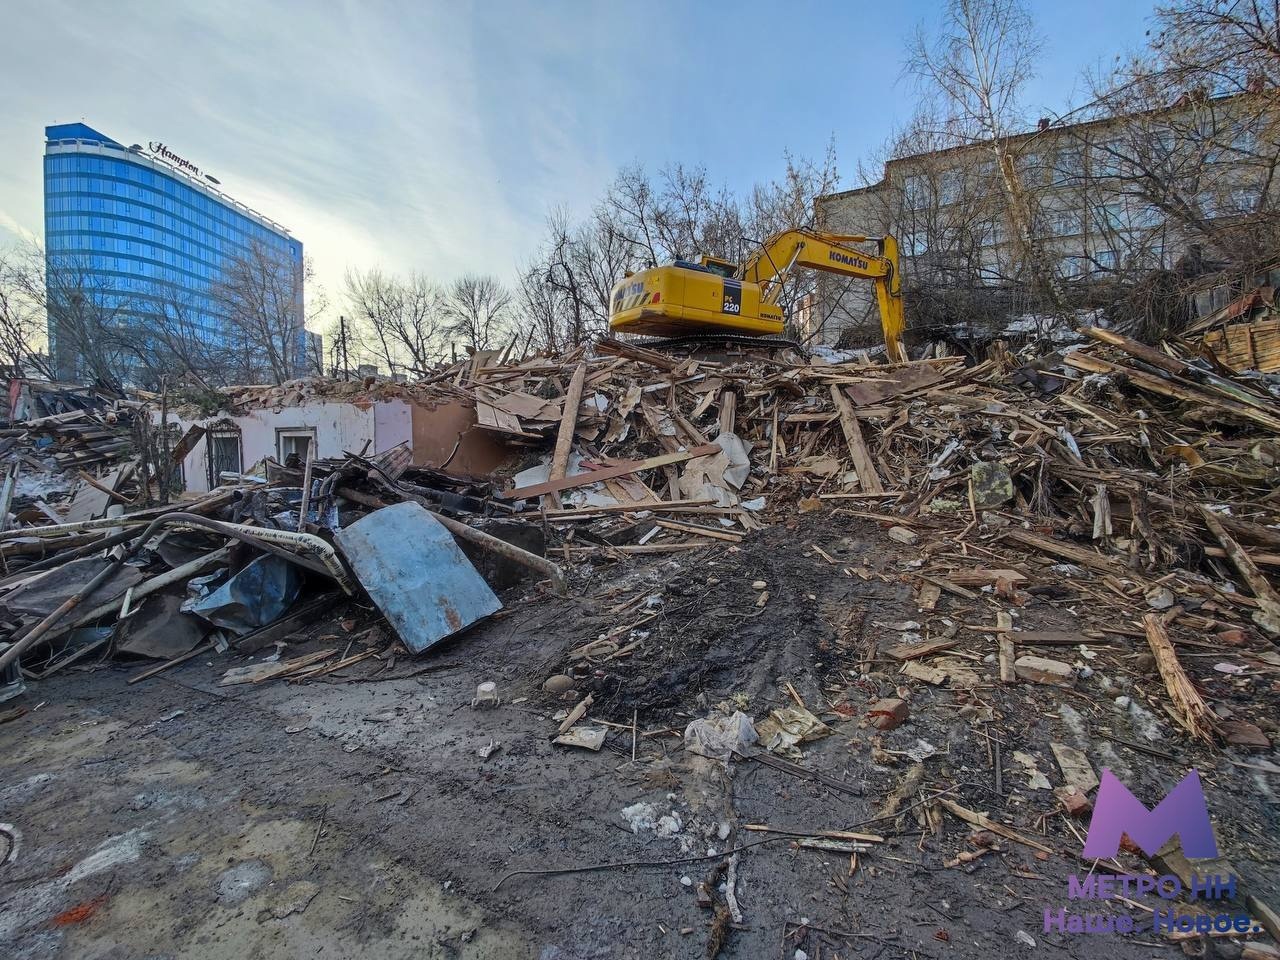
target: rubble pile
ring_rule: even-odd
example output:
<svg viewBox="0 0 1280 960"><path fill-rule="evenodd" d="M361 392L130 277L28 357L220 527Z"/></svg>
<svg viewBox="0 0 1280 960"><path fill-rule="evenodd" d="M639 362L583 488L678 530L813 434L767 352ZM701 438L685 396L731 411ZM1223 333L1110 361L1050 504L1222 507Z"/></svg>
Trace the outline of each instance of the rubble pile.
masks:
<svg viewBox="0 0 1280 960"><path fill-rule="evenodd" d="M316 380L227 391L230 409L276 409L306 398L464 402L479 428L508 445L508 463L485 477L416 462L411 445L266 462L207 493L148 508L124 492L130 459L86 488L112 491L76 515L53 508L5 510L0 535L0 696L15 696L27 680L112 657L145 660L132 684L208 653L223 687L412 677L475 639L465 631L482 621L554 632L529 676L474 683L473 711L529 701L555 750L615 753L632 764L667 764L673 748L720 771L742 762L812 785L815 796L880 797L868 821L796 827L791 813L718 831L717 846L741 828L819 855L870 856L899 836L937 839L940 871L976 872L997 855L1034 880L1038 861L1061 854L1097 795L1099 760L1120 769L1128 756L1196 766L1222 780L1280 770L1262 757L1278 736L1280 604L1272 572L1280 562L1280 381L1222 364L1204 342L1147 345L1091 327L1080 344L1026 362L997 345L981 363L945 357L884 366L738 348L686 357L608 338L558 357L478 353L412 384ZM103 443L104 412L64 411L14 427L13 440L80 424L56 444ZM631 833L688 842L682 813L642 800L622 810ZM732 882L699 884L699 901L723 920L737 910ZM1150 855L1152 869L1187 878L1187 860ZM1248 908L1269 924L1270 907L1255 899ZM477 754L485 762L501 745L492 738ZM946 836L944 817L972 832Z"/></svg>
<svg viewBox="0 0 1280 960"><path fill-rule="evenodd" d="M145 490L137 464L134 429L144 404L88 388L14 379L10 384L9 418L0 429L0 454L6 466L4 486L0 493L0 531L8 528L8 516L13 513L18 524L35 525L89 519L103 514L109 504L131 504Z"/></svg>
<svg viewBox="0 0 1280 960"><path fill-rule="evenodd" d="M417 466L404 446L373 456L267 466L265 491L258 482L226 488L207 501L224 522L317 535L327 544L352 522L397 503L415 503L495 555L514 539L533 546L506 550L538 578L560 582L560 569L537 554L565 563L620 561L736 545L770 523L817 511L874 522L917 555L916 569L903 575L927 608L943 593L970 600L986 589L1016 604L1022 595L1088 597L1093 612L1123 616L1135 606L1195 630L1280 632L1280 600L1262 570L1280 562L1273 489L1280 470L1280 407L1262 379L1236 375L1170 345L1159 350L1095 328L1092 345L1022 364L999 350L976 366L948 357L895 366L839 364L757 354L681 357L610 339L562 356L511 361L480 353L418 384L318 381L231 390L231 404L269 406L294 393L368 398L379 391L468 398L483 429L511 438L524 470L477 479ZM6 562L41 555L41 569L56 567L61 549L88 556L98 540L128 541L101 518L130 475L128 463L87 488L99 499L88 511L23 513L3 536ZM125 448L115 410L52 414L19 426L24 434L50 432L65 459L84 449L105 457ZM130 524L164 516L162 509L130 515ZM497 538L483 533L494 522L506 528Z"/></svg>

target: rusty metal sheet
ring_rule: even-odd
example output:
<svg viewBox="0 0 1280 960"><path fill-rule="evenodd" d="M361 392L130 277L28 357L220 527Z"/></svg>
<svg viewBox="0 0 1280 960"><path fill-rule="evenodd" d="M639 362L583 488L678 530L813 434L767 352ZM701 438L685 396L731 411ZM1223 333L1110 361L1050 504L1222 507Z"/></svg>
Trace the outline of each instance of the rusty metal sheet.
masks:
<svg viewBox="0 0 1280 960"><path fill-rule="evenodd" d="M502 604L453 539L452 535L426 510L416 503L408 501L379 509L336 533L336 539L354 574L409 649L416 654L501 608Z"/></svg>

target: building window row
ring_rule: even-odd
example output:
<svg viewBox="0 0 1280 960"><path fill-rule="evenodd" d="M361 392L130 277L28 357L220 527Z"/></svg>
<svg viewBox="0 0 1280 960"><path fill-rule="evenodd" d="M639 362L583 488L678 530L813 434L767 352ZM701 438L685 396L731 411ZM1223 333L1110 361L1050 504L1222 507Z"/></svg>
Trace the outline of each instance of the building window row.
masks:
<svg viewBox="0 0 1280 960"><path fill-rule="evenodd" d="M175 238L169 245L177 247L176 238L182 238L184 252L195 254L201 252L194 247L201 247L217 254L247 250L249 241L212 235L203 228L144 203L98 195L72 194L54 194L46 196L46 214L73 214L81 216L110 215L126 221L119 231L146 237L147 233L137 234L140 224L154 230L159 240L161 232ZM297 244L272 234L264 245L278 256L288 258ZM192 249L187 249L186 243L192 245Z"/></svg>
<svg viewBox="0 0 1280 960"><path fill-rule="evenodd" d="M186 205L215 218L225 220L230 216L243 221L264 234L279 235L236 211L225 203L209 196L193 186L144 166L112 158L82 154L55 154L46 156L47 171L54 173L73 173L106 175L118 180L140 184L181 199Z"/></svg>
<svg viewBox="0 0 1280 960"><path fill-rule="evenodd" d="M76 245L95 250L148 257L198 273L211 275L224 269L226 258L216 255L197 256L203 253L196 245L178 238L150 231L150 237L142 233L141 228L134 232L94 217L51 216L46 218L46 236L59 236L64 243L74 238Z"/></svg>
<svg viewBox="0 0 1280 960"><path fill-rule="evenodd" d="M188 202L188 196L177 197L164 194L147 187L127 183L117 178L86 176L51 176L46 178L46 195L68 194L73 195L96 194L146 203L170 213L182 216L196 227L210 234L248 245L253 239L297 250L295 245L250 220L224 209L228 216L216 217L201 211Z"/></svg>
<svg viewBox="0 0 1280 960"><path fill-rule="evenodd" d="M57 270L57 262L60 257L73 274L107 272L124 276L150 277L184 289L208 290L213 284L212 278L177 269L136 257L110 256L83 249L67 249L55 244L50 244L48 252L50 259L54 261L50 269Z"/></svg>
<svg viewBox="0 0 1280 960"><path fill-rule="evenodd" d="M211 299L170 283L152 281L107 270L96 270L87 276L83 286L84 296L91 298L105 311L120 311L115 321L117 325L128 326L138 323L140 319L158 320L163 318L197 327L205 332L217 334L225 324L225 317Z"/></svg>
<svg viewBox="0 0 1280 960"><path fill-rule="evenodd" d="M46 230L46 244L51 254L72 256L96 252L123 255L132 262L156 266L161 265L173 268L207 283L222 274L218 267L184 256L166 248L143 242L107 235L75 231L68 231Z"/></svg>
<svg viewBox="0 0 1280 960"><path fill-rule="evenodd" d="M94 249L120 253L140 254L200 272L222 271L232 258L247 256L249 249L227 245L226 253L210 252L205 247L182 236L168 233L139 223L94 215L78 216L48 215L46 219L46 235L58 235L65 238L82 235L86 238L83 245Z"/></svg>

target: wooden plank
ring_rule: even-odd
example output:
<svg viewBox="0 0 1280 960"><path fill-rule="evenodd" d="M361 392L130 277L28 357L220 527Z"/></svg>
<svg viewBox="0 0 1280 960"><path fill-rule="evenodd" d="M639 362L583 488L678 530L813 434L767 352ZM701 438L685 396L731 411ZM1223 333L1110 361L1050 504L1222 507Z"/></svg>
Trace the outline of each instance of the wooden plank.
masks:
<svg viewBox="0 0 1280 960"><path fill-rule="evenodd" d="M206 434L206 428L199 425L192 425L184 434L173 448L171 452L171 462L175 465L180 464L194 448L199 441Z"/></svg>
<svg viewBox="0 0 1280 960"><path fill-rule="evenodd" d="M106 487L85 471L82 469L77 471L78 477L85 482L99 491L105 494L110 498L124 505L128 505L132 503L131 499L118 493L113 489Z"/></svg>
<svg viewBox="0 0 1280 960"><path fill-rule="evenodd" d="M567 474L568 462L574 437L587 368L584 363L579 363L574 370L565 396L561 418L549 474L549 481L563 480ZM550 490L544 498L544 507L554 509L562 506L558 492Z"/></svg>
<svg viewBox="0 0 1280 960"><path fill-rule="evenodd" d="M1179 382L1171 382L1128 366L1077 351L1065 356L1063 362L1077 369L1095 373L1121 373L1135 386L1146 391L1188 403L1204 405L1228 412L1252 421L1274 432L1280 432L1280 419L1235 399L1210 393Z"/></svg>
<svg viewBox="0 0 1280 960"><path fill-rule="evenodd" d="M1018 529L1010 529L1004 533L1003 537L1044 553L1107 573L1132 579L1139 579L1130 571L1096 551Z"/></svg>
<svg viewBox="0 0 1280 960"><path fill-rule="evenodd" d="M1074 787L1082 793L1088 793L1099 785L1099 781L1087 757L1083 751L1059 742L1051 742L1050 746L1067 784Z"/></svg>
<svg viewBox="0 0 1280 960"><path fill-rule="evenodd" d="M944 591L967 600L981 600L981 595L958 585L946 578L921 574L920 579L935 585Z"/></svg>
<svg viewBox="0 0 1280 960"><path fill-rule="evenodd" d="M1028 578L1022 573L1014 569L1002 568L973 568L966 570L953 570L946 573L946 578L954 584L961 586L993 586L1000 580L1005 580L1017 584L1026 582Z"/></svg>
<svg viewBox="0 0 1280 960"><path fill-rule="evenodd" d="M1173 374L1184 374L1188 365L1155 348L1109 330L1093 327L1088 327L1080 331L1093 339L1116 347L1134 357Z"/></svg>
<svg viewBox="0 0 1280 960"><path fill-rule="evenodd" d="M252 654L262 649L288 637L317 620L337 603L345 595L340 591L333 591L294 606L286 615L231 642L231 646L240 654Z"/></svg>
<svg viewBox="0 0 1280 960"><path fill-rule="evenodd" d="M1280 597L1243 548L1228 533L1217 515L1203 505L1199 505L1199 511L1207 528L1218 540L1229 558L1256 598L1259 608L1253 615L1253 621L1272 634L1280 634Z"/></svg>
<svg viewBox="0 0 1280 960"><path fill-rule="evenodd" d="M717 444L707 444L684 451L679 451L635 461L629 461L574 476L500 492L498 496L503 499L523 499L586 485L602 480L625 476L645 470L681 463L697 457L713 455L721 451Z"/></svg>
<svg viewBox="0 0 1280 960"><path fill-rule="evenodd" d="M151 677L196 657L213 649L215 644L211 641L202 644L187 653L148 669L128 679L127 684L131 685Z"/></svg>
<svg viewBox="0 0 1280 960"><path fill-rule="evenodd" d="M1096 641L1092 641L1078 632L1064 631L1015 631L1010 634L1011 641L1021 646L1073 646Z"/></svg>
<svg viewBox="0 0 1280 960"><path fill-rule="evenodd" d="M1272 553L1258 553L1250 555L1250 559L1256 564L1266 566L1280 566L1280 554ZM1220 547L1207 547L1203 549L1206 556L1221 558L1228 558L1227 551Z"/></svg>
<svg viewBox="0 0 1280 960"><path fill-rule="evenodd" d="M256 684L286 675L315 664L336 654L337 649L324 649L287 661L275 663L260 663L228 670L219 680L218 686L234 685L247 683Z"/></svg>
<svg viewBox="0 0 1280 960"><path fill-rule="evenodd" d="M677 543L667 543L615 546L569 547L570 551L573 555L598 556L607 556L611 554L655 554L672 553L707 548L712 545L703 542L681 542Z"/></svg>
<svg viewBox="0 0 1280 960"><path fill-rule="evenodd" d="M943 379L943 372L934 367L925 366L907 367L887 378L876 380L870 380L845 387L845 394L859 407L864 407L879 403L907 392L934 384Z"/></svg>
<svg viewBox="0 0 1280 960"><path fill-rule="evenodd" d="M674 531L687 533L710 538L738 543L745 537L741 534L725 530L710 529L691 524L659 519L655 521L657 526Z"/></svg>
<svg viewBox="0 0 1280 960"><path fill-rule="evenodd" d="M836 384L829 387L831 396L839 414L841 424L853 464L863 490L870 493L884 493L884 488L876 470L851 403Z"/></svg>
<svg viewBox="0 0 1280 960"><path fill-rule="evenodd" d="M736 419L737 393L732 387L725 387L720 394L719 433L733 433Z"/></svg>
<svg viewBox="0 0 1280 960"><path fill-rule="evenodd" d="M952 638L929 641L919 644L904 644L891 647L883 651L886 655L896 660L903 661L917 659L951 649L959 643L958 638Z"/></svg>
<svg viewBox="0 0 1280 960"><path fill-rule="evenodd" d="M998 646L998 657L1000 680L1004 683L1015 683L1017 679L1014 663L1015 659L1013 642L1009 635L1013 628L1013 622L1011 614L1006 611L998 611L997 616L997 626L1000 632L996 634Z"/></svg>
<svg viewBox="0 0 1280 960"><path fill-rule="evenodd" d="M597 516L602 514L659 511L678 512L685 508L691 508L711 505L715 502L708 498L671 501L653 500L622 503L601 506L550 510L545 512L549 519L562 519ZM735 508L716 508L715 513L731 513Z"/></svg>

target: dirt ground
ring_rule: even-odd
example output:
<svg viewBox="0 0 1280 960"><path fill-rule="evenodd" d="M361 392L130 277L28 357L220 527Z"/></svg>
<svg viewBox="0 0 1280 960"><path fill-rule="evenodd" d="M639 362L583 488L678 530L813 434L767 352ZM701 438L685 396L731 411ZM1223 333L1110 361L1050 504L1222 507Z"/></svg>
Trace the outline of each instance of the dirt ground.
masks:
<svg viewBox="0 0 1280 960"><path fill-rule="evenodd" d="M13 958L255 957L700 958L722 936L721 958L982 957L1020 955L1127 958L1181 955L1181 949L1150 934L1074 936L1042 931L1044 909L1066 906L1066 875L1090 868L1078 858L1087 821L1070 823L1013 753L1026 753L1054 787L1063 781L1048 743L1073 744L1151 803L1194 765L1200 770L1221 849L1250 889L1272 900L1280 879L1275 781L1257 767L1261 757L1197 747L1170 722L1141 641L1116 635L1073 689L999 684L984 634L966 631L955 655L979 677L975 690L906 681L878 652L924 616L897 575L919 559L866 521L822 515L770 528L735 546L579 570L570 598L518 587L504 595L505 612L411 662L314 681L219 687L216 680L243 657L206 655L133 686L137 663L71 671L29 686L27 714L0 727L0 817L16 840L0 838L0 953ZM758 720L797 697L835 732L803 746L802 767L746 758L723 767L683 750L683 727L728 700ZM624 638L637 643L626 655L582 667L575 684L596 699L591 715L614 723L600 753L551 744L561 703L540 690L544 679L567 668L567 651L657 612ZM888 796L920 766L919 788L985 812L1054 852L1002 840L999 852L947 867L974 831L956 818L873 820ZM697 887L734 848L741 923L713 929L713 911L698 905ZM1214 701L1275 718L1275 688L1218 674L1205 680ZM1080 611L1067 599L1033 601L1019 612L1021 629L1072 629ZM860 831L885 837L860 854L796 847L793 838L828 830ZM912 717L883 735L867 726L866 705L904 688ZM935 613L969 625L993 620L988 611L946 596ZM471 709L477 683L495 680L503 702L494 709ZM648 803L654 826L630 826L622 810ZM904 755L921 741L934 751L920 762ZM1123 694L1146 709L1118 711L1113 700ZM288 655L317 646L316 636L299 638ZM765 580L770 598L760 607L753 580ZM991 745L1002 745L998 793ZM558 875L518 873L598 866ZM1239 956L1225 941L1210 955Z"/></svg>

